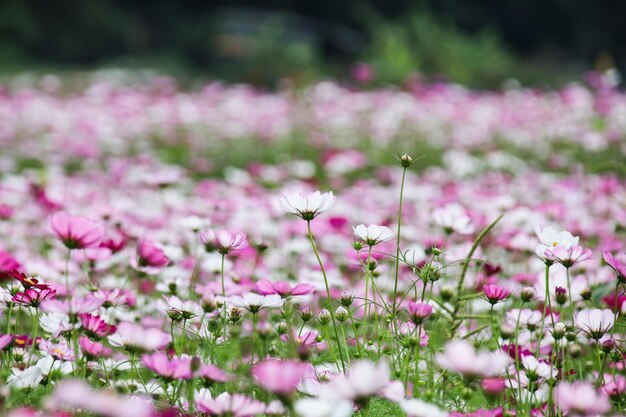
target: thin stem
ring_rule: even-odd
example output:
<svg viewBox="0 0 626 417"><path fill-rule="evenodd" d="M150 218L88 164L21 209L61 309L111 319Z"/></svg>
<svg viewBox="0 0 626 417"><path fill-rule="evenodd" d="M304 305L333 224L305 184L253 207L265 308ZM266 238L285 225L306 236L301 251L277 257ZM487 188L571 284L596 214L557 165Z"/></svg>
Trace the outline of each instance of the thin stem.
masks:
<svg viewBox="0 0 626 417"><path fill-rule="evenodd" d="M33 324L32 343L29 356L28 362L30 366L30 364L34 354L34 348L35 348L38 331L39 323L39 309L35 307L35 314Z"/></svg>
<svg viewBox="0 0 626 417"><path fill-rule="evenodd" d="M393 327L397 337L397 326L396 322L397 302L397 292L399 273L399 258L400 252L401 230L402 217L403 199L403 194L405 182L407 167L404 167L402 176L399 200L399 205L397 221L396 246L395 269L394 289L393 293L392 308L392 315Z"/></svg>
<svg viewBox="0 0 626 417"><path fill-rule="evenodd" d="M311 229L310 220L307 220L307 224L308 234L311 245L320 267L323 276L327 294L327 307L330 313L336 341L339 352L343 373L347 372L346 371L344 359L338 332L335 320L335 316L332 304L332 300L330 290L326 273L315 243Z"/></svg>
<svg viewBox="0 0 626 417"><path fill-rule="evenodd" d="M545 322L548 306L550 309L550 316L554 328L554 319L552 313L551 303L550 299L549 278L549 271L551 264L547 263L545 265L545 286L544 303L544 307L542 317L542 322L540 331L537 342L536 355L538 357L540 353L541 343L543 336L545 326Z"/></svg>

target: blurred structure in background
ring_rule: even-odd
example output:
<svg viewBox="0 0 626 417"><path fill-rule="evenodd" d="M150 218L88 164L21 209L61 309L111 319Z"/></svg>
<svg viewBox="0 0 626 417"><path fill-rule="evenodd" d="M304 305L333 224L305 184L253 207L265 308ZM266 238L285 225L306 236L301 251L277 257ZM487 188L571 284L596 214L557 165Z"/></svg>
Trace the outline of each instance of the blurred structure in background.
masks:
<svg viewBox="0 0 626 417"><path fill-rule="evenodd" d="M297 84L327 76L344 78L370 71L361 83L404 83L418 75L433 80L444 79L476 87L495 87L512 78L534 85L557 84L579 76L584 71L626 66L626 26L622 21L626 11L626 2L609 2L544 0L456 1L365 0L356 2L267 0L245 1L239 0L135 1L113 0L3 0L0 4L0 72L87 70L100 67L150 68L182 77L212 77L271 86L286 78ZM367 63L358 74L354 71L356 62Z"/></svg>

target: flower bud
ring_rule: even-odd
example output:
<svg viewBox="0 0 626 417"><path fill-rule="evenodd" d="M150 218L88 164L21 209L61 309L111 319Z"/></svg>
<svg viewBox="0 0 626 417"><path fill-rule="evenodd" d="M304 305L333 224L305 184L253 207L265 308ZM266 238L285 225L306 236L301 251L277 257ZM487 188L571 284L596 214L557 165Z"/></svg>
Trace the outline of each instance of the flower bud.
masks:
<svg viewBox="0 0 626 417"><path fill-rule="evenodd" d="M581 290L580 293L581 298L586 301L590 300L592 296L592 292L591 289L587 288Z"/></svg>
<svg viewBox="0 0 626 417"><path fill-rule="evenodd" d="M402 166L402 167L407 168L411 166L414 162L413 158L407 154L406 153L400 157L400 162Z"/></svg>
<svg viewBox="0 0 626 417"><path fill-rule="evenodd" d="M359 241L354 241L352 245L353 249L357 250L355 251L360 251L363 247L363 243Z"/></svg>
<svg viewBox="0 0 626 417"><path fill-rule="evenodd" d="M581 356L582 350L579 344L570 344L568 349L569 351L570 356L575 359Z"/></svg>
<svg viewBox="0 0 626 417"><path fill-rule="evenodd" d="M556 302L560 305L562 305L566 303L568 299L567 291L565 288L557 286L555 290L555 296Z"/></svg>
<svg viewBox="0 0 626 417"><path fill-rule="evenodd" d="M317 317L321 324L327 324L331 321L331 317L330 312L326 309L322 309L324 310L321 310Z"/></svg>
<svg viewBox="0 0 626 417"><path fill-rule="evenodd" d="M566 333L566 326L563 322L559 322L554 325L553 333L552 333L554 338L558 340L564 337Z"/></svg>
<svg viewBox="0 0 626 417"><path fill-rule="evenodd" d="M441 287L440 294L441 298L445 301L449 301L450 300L454 297L455 291L455 290L451 285L447 284Z"/></svg>
<svg viewBox="0 0 626 417"><path fill-rule="evenodd" d="M310 321L313 317L314 315L311 311L311 310L307 308L303 308L303 309L299 311L299 315L301 319L305 322L306 322Z"/></svg>
<svg viewBox="0 0 626 417"><path fill-rule="evenodd" d="M521 292L520 295L521 300L526 303L527 302L531 302L535 297L535 289L532 287L524 287Z"/></svg>
<svg viewBox="0 0 626 417"><path fill-rule="evenodd" d="M343 323L345 321L348 319L349 315L348 311L343 306L339 306L335 312L335 317L338 321Z"/></svg>
<svg viewBox="0 0 626 417"><path fill-rule="evenodd" d="M350 293L344 292L341 297L340 300L341 305L347 308L351 306L354 301L354 295Z"/></svg>
<svg viewBox="0 0 626 417"><path fill-rule="evenodd" d="M194 356L191 361L190 366L192 373L194 373L199 370L202 364L200 357L196 356Z"/></svg>
<svg viewBox="0 0 626 417"><path fill-rule="evenodd" d="M243 312L240 308L236 307L232 307L230 311L229 318L232 323L236 323L241 320L242 316L243 316Z"/></svg>
<svg viewBox="0 0 626 417"><path fill-rule="evenodd" d="M177 322L183 319L183 315L181 311L175 309L171 309L167 311L168 316L172 321Z"/></svg>
<svg viewBox="0 0 626 417"><path fill-rule="evenodd" d="M608 354L609 353L615 348L616 344L614 340L612 339L608 339L601 343L601 349L603 352Z"/></svg>
<svg viewBox="0 0 626 417"><path fill-rule="evenodd" d="M286 322L279 322L277 326L277 331L280 335L284 335L285 334L289 331L289 327Z"/></svg>

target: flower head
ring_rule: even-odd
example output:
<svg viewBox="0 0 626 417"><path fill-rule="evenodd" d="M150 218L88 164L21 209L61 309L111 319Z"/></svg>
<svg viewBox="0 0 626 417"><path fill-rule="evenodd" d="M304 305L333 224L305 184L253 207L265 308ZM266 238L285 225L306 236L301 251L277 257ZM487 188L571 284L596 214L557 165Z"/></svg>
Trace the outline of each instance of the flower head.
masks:
<svg viewBox="0 0 626 417"><path fill-rule="evenodd" d="M416 324L420 323L427 318L432 314L433 309L432 305L427 303L417 302L411 301L409 301L408 310L411 320Z"/></svg>
<svg viewBox="0 0 626 417"><path fill-rule="evenodd" d="M566 248L566 249L578 245L579 237L575 237L570 233L566 231L558 231L551 227L540 229L536 226L535 230L536 234L540 241L540 242L535 249L535 253L541 258L545 260L546 258L545 254L548 249L553 249L557 247Z"/></svg>
<svg viewBox="0 0 626 417"><path fill-rule="evenodd" d="M584 382L577 382L571 383L563 382L556 387L556 393L555 395L557 407L565 414L572 416L585 416L600 415L609 411L611 407L609 401L608 396L601 392L596 391L591 384Z"/></svg>
<svg viewBox="0 0 626 417"><path fill-rule="evenodd" d="M510 291L504 288L500 287L496 285L491 284L483 287L483 291L486 297L490 304L494 305L501 301L505 299L510 295Z"/></svg>
<svg viewBox="0 0 626 417"><path fill-rule="evenodd" d="M256 287L258 294L265 295L277 294L284 298L295 296L306 295L312 293L315 289L312 285L304 283L302 284L298 284L293 287L288 283L283 281L277 281L273 282L266 279L262 279L257 282Z"/></svg>
<svg viewBox="0 0 626 417"><path fill-rule="evenodd" d="M266 407L264 403L241 394L236 394L232 395L225 392L214 399L199 398L196 402L198 410L209 415L214 416L248 417L264 413Z"/></svg>
<svg viewBox="0 0 626 417"><path fill-rule="evenodd" d="M591 258L592 254L591 250L590 250L577 245L569 247L558 246L546 249L544 253L544 258L552 262L561 264L568 269L576 264L587 260Z"/></svg>
<svg viewBox="0 0 626 417"><path fill-rule="evenodd" d="M152 351L163 347L169 344L172 340L170 335L157 328L144 328L143 326L129 322L123 322L118 325L117 332L109 337L109 341L116 346L122 346L127 349L135 350Z"/></svg>
<svg viewBox="0 0 626 417"><path fill-rule="evenodd" d="M355 237L359 239L369 246L373 246L386 241L390 240L394 237L394 233L386 226L371 225L367 226L361 224L353 228L354 233Z"/></svg>
<svg viewBox="0 0 626 417"><path fill-rule="evenodd" d="M575 317L575 325L583 332L593 339L598 340L614 326L614 314L608 309L586 309L577 313Z"/></svg>
<svg viewBox="0 0 626 417"><path fill-rule="evenodd" d="M82 249L96 247L100 244L104 236L104 227L100 224L87 218L79 216L72 216L62 211L50 216L50 227L52 231L63 243L69 249Z"/></svg>
<svg viewBox="0 0 626 417"><path fill-rule="evenodd" d="M464 208L458 204L450 204L437 209L433 213L433 217L436 224L443 228L446 233L450 234L455 232L461 234L468 234L473 232L474 228L469 217L467 215Z"/></svg>
<svg viewBox="0 0 626 417"><path fill-rule="evenodd" d="M19 305L37 308L46 300L51 299L56 295L56 290L48 288L41 289L35 288L30 288L23 291L24 292L19 292L11 299Z"/></svg>
<svg viewBox="0 0 626 417"><path fill-rule="evenodd" d="M270 359L256 365L252 368L251 372L258 384L268 391L278 394L287 395L295 392L297 386L304 376L306 371L305 365L300 362L292 360L282 360Z"/></svg>
<svg viewBox="0 0 626 417"><path fill-rule="evenodd" d="M311 194L305 195L301 193L281 196L280 203L281 208L285 211L296 215L306 221L310 221L319 215L329 210L335 204L335 197L332 192L322 193L319 190Z"/></svg>
<svg viewBox="0 0 626 417"><path fill-rule="evenodd" d="M168 265L170 260L165 254L162 248L152 241L145 239L141 239L138 244L136 252L136 258L131 259L131 263L133 267L142 271L148 274L155 274Z"/></svg>
<svg viewBox="0 0 626 417"><path fill-rule="evenodd" d="M221 254L225 255L238 250L244 249L248 247L248 243L246 235L242 233L233 234L225 230L214 230L212 229L205 232L200 232L200 239L204 245L207 252L216 251Z"/></svg>
<svg viewBox="0 0 626 417"><path fill-rule="evenodd" d="M490 376L495 376L503 373L507 365L510 361L507 355L501 352L479 351L475 351L473 347L469 342L462 340L454 340L447 344L443 353L435 355L436 362L442 367L469 377Z"/></svg>
<svg viewBox="0 0 626 417"><path fill-rule="evenodd" d="M603 256L605 261L615 272L619 281L626 284L626 263L624 263L619 259L614 256L608 251L604 251Z"/></svg>

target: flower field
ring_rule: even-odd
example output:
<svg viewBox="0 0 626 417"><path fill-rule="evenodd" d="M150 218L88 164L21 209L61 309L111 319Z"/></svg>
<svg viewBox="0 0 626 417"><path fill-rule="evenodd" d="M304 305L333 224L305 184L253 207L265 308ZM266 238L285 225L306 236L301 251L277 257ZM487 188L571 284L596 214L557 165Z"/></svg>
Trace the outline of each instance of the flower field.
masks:
<svg viewBox="0 0 626 417"><path fill-rule="evenodd" d="M327 80L300 90L260 91L248 86L213 84L185 90L167 77L136 85L93 80L78 88L65 88L62 80L48 76L35 88L7 86L0 90L0 414L13 417L44 416L161 417L188 416L410 417L619 416L626 410L626 180L626 96L599 77L552 92L514 87L501 92L475 92L450 83L359 91Z"/></svg>

